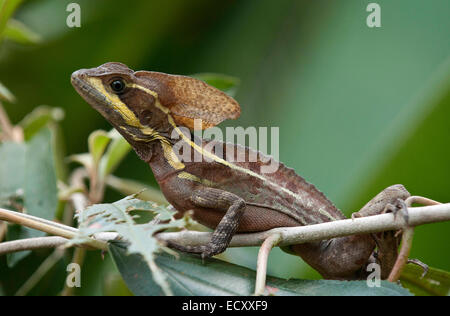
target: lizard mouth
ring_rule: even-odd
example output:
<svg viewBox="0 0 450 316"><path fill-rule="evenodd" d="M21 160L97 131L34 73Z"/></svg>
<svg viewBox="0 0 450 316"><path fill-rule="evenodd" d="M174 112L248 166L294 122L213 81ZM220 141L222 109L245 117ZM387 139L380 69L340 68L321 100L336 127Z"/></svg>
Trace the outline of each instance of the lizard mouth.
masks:
<svg viewBox="0 0 450 316"><path fill-rule="evenodd" d="M94 104L96 109L101 109L105 108L104 104L110 105L110 101L105 96L90 85L86 79L86 75L84 74L84 70L78 70L72 74L71 78L71 82L74 87L79 94L90 104Z"/></svg>
<svg viewBox="0 0 450 316"><path fill-rule="evenodd" d="M89 77L86 73L86 69L82 69L74 72L71 76L71 83L75 89L85 101L89 104L96 110L102 114L112 125L114 121L118 122L122 120L122 117L117 113L113 110L113 105L109 99L103 94L92 86L87 79Z"/></svg>

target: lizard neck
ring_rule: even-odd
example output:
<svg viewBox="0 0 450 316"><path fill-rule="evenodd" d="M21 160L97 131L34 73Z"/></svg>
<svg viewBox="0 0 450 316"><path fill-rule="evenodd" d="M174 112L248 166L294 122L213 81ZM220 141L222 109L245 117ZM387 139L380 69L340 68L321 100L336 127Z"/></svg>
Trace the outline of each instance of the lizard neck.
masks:
<svg viewBox="0 0 450 316"><path fill-rule="evenodd" d="M158 141L151 144L152 148L152 154L150 159L146 161L150 166L154 174L157 181L159 182L171 175L175 173L181 172L185 167L183 163L180 160L175 154L172 148L172 145L162 141Z"/></svg>

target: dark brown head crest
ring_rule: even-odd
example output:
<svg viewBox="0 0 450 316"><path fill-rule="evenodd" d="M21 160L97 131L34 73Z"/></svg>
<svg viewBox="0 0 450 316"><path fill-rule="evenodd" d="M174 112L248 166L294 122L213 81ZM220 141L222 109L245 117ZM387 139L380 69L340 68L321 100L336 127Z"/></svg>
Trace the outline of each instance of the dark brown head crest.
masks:
<svg viewBox="0 0 450 316"><path fill-rule="evenodd" d="M153 79L161 84L160 88L159 97L162 105L168 108L176 124L188 127L192 130L194 129L194 119L201 119L203 123L202 129L209 128L219 124L226 119L237 119L240 115L240 106L232 97L200 80L186 76L172 75L157 72L139 71L135 73L136 77Z"/></svg>

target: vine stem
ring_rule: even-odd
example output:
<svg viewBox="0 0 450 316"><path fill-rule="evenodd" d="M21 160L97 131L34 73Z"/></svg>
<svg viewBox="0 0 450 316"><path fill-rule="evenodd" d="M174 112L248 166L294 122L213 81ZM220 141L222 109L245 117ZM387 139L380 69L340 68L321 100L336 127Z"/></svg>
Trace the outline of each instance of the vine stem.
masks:
<svg viewBox="0 0 450 316"><path fill-rule="evenodd" d="M2 220L14 223L35 229L45 232L51 235L59 236L67 239L71 239L78 236L78 230L72 227L47 220L29 215L0 208L0 220ZM106 242L90 238L91 239L82 245L89 246L94 248L103 250L107 251L107 244ZM39 248L36 244L34 249ZM0 246L4 247L3 246L4 243L1 243ZM0 247L0 253L2 252L2 248ZM11 246L12 241L8 246ZM18 240L13 242L19 242Z"/></svg>
<svg viewBox="0 0 450 316"><path fill-rule="evenodd" d="M237 234L231 239L230 247L260 246L266 238L273 234L277 233L281 234L282 239L277 246L285 246L314 241L322 240L356 234L365 234L393 230L402 230L405 226L404 219L400 216L396 216L392 213L371 216L352 219L347 219L305 226L276 228L263 232L243 234ZM415 226L437 222L450 221L450 203L438 205L408 208L409 220L409 226ZM188 231L182 231L180 232L168 232L160 233L156 236L162 241L171 241L186 246L190 246L201 245L207 243L211 237L211 233Z"/></svg>
<svg viewBox="0 0 450 316"><path fill-rule="evenodd" d="M402 244L396 261L388 277L388 281L393 282L397 282L400 278L402 271L404 267L408 262L409 254L412 246L412 242L414 233L414 227L411 227L409 223L405 223L405 227L403 228L402 239ZM424 205L442 205L441 203L424 197L418 196L411 196L405 200L405 205L409 208L414 203L418 203Z"/></svg>
<svg viewBox="0 0 450 316"><path fill-rule="evenodd" d="M260 248L258 255L257 262L257 269L256 276L255 291L254 295L258 296L264 294L265 286L266 282L267 266L268 257L270 252L272 248L276 246L281 239L281 235L277 233L272 235L271 235L265 240Z"/></svg>
<svg viewBox="0 0 450 316"><path fill-rule="evenodd" d="M235 235L231 242L230 247L259 246L266 241L260 254L260 262L267 261L268 254L273 245L284 246L339 237L348 235L373 233L391 230L402 230L406 232L399 255L399 260L394 266L393 273L399 275L408 258L412 235L406 230L404 218L390 213L373 216L342 220L306 226L277 228L267 231L256 233ZM0 208L0 220L5 220L69 239L77 236L78 229L25 214L7 210ZM409 220L406 227L412 227L425 224L450 220L450 203L419 207L408 207ZM211 237L211 233L187 231L160 233L156 236L163 242L168 240L185 245L199 245L207 243ZM97 235L82 246L87 245L98 249L107 250L107 240L114 239L118 236L115 232ZM259 285L265 283L265 273L259 273L260 277ZM12 243L27 242L27 240L9 242L6 246L11 247ZM266 271L266 263L261 263L258 268ZM0 243L0 253L2 253L2 247L7 243ZM256 286L255 290L261 291L261 286ZM415 202L424 203L418 197ZM20 250L27 249L22 244ZM34 249L39 247L35 242ZM407 204L411 204L413 200L409 200ZM44 245L49 243L41 243Z"/></svg>
<svg viewBox="0 0 450 316"><path fill-rule="evenodd" d="M27 250L32 250L46 248L56 248L63 245L67 243L68 239L58 236L50 236L48 237L39 237L24 239L2 242L0 245L0 256L9 253Z"/></svg>

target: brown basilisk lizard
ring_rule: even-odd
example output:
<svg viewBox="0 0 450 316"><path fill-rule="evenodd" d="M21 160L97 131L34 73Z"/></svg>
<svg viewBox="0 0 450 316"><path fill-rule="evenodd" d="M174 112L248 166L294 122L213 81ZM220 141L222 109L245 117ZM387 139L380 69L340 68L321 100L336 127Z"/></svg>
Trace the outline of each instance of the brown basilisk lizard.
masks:
<svg viewBox="0 0 450 316"><path fill-rule="evenodd" d="M240 114L239 104L231 97L199 80L193 78L148 71L134 71L120 63L107 63L96 68L78 70L72 74L71 81L78 93L116 128L131 145L142 160L149 164L167 200L181 213L192 210L194 219L208 227L215 229L211 239L207 245L191 247L174 244L168 245L180 250L200 254L206 258L223 252L236 232L256 232L278 227L309 225L346 218L321 192L290 169L281 164L275 173L263 173L261 168L271 162L271 158L249 148L231 145L244 151L244 155L257 154L257 161L236 161L238 149L230 154L225 148L226 144L216 141L214 146L206 146L207 140L194 141L193 136L182 133L180 126L194 129L194 119L202 119L204 128L215 126L225 119L236 119ZM397 256L398 241L392 231L376 235L358 235L335 238L328 240L291 246L290 250L301 257L326 278L339 279L355 279L363 277L368 263L376 259L381 265L382 277L387 277ZM381 213L411 195L402 185L394 185L382 191L361 209L355 216L369 216ZM184 158L174 150L174 144L180 140L192 149L192 154L201 153L206 159L200 162ZM373 252L378 245L378 253Z"/></svg>

